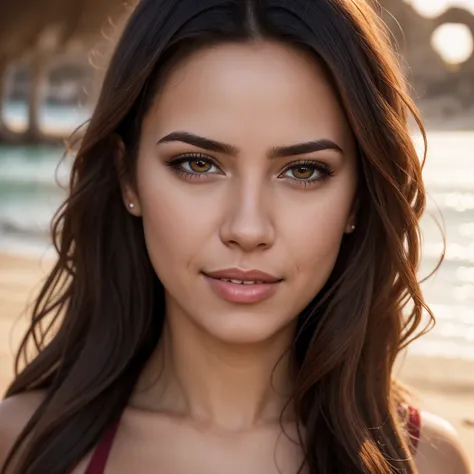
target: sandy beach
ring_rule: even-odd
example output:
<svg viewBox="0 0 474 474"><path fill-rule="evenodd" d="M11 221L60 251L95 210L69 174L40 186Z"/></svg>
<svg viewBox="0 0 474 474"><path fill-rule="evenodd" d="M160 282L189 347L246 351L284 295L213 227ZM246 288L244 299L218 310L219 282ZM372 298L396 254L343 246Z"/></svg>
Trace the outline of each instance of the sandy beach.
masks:
<svg viewBox="0 0 474 474"><path fill-rule="evenodd" d="M462 442L469 453L472 465L474 468L474 378L473 361L414 356L408 355L398 369L400 379L410 386L424 408L445 418L454 425L461 437ZM5 253L0 253L0 389L3 393L12 376L13 359L12 355L26 326L28 315L24 313L25 305L31 301L39 287L39 283L53 262L47 258L29 257Z"/></svg>

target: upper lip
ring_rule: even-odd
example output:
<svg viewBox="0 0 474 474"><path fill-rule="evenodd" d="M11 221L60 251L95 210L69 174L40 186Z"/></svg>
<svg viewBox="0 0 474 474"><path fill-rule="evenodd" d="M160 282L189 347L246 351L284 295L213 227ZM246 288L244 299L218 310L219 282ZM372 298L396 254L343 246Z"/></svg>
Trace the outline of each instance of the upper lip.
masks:
<svg viewBox="0 0 474 474"><path fill-rule="evenodd" d="M236 268L231 268L212 272L205 272L206 275L212 278L219 279L230 279L242 281L255 281L267 283L276 283L282 280L262 271L254 269L248 270L244 270Z"/></svg>

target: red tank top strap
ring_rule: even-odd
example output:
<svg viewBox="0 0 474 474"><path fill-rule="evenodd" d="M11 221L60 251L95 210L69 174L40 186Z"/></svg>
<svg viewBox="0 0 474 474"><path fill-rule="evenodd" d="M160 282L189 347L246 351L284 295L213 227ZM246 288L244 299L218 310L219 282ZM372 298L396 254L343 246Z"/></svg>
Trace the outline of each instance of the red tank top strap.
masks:
<svg viewBox="0 0 474 474"><path fill-rule="evenodd" d="M420 410L411 406L407 406L408 412L407 430L410 437L411 442L414 452L416 452L420 438L421 432L421 415Z"/></svg>
<svg viewBox="0 0 474 474"><path fill-rule="evenodd" d="M118 420L108 429L103 437L97 446L94 452L85 474L104 474L106 466L110 453L113 443L115 437L117 432L120 420Z"/></svg>

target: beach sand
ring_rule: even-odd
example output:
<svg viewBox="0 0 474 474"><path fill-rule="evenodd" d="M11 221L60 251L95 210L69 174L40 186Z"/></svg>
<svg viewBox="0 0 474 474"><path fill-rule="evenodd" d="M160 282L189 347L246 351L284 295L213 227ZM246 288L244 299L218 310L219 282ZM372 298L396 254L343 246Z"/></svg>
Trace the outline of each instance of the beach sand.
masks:
<svg viewBox="0 0 474 474"><path fill-rule="evenodd" d="M458 432L464 446L468 452L474 469L474 361L450 360L407 355L402 363L397 368L397 373L402 381L409 385L426 410L437 414L451 422ZM41 259L4 253L0 253L0 389L3 393L12 376L13 359L12 355L19 342L27 324L28 315L21 316L27 302L31 301L39 287L40 280L44 277L52 262L46 258Z"/></svg>

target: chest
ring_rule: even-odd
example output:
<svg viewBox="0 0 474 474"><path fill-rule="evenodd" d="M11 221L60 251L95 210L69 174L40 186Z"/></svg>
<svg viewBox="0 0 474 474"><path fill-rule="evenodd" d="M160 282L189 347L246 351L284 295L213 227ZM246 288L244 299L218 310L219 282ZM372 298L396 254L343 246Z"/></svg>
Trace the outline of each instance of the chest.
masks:
<svg viewBox="0 0 474 474"><path fill-rule="evenodd" d="M109 454L104 473L94 472L94 474L123 474L133 472L145 474L297 474L303 459L302 451L297 442L297 434L291 430L286 435L279 429L266 429L238 435L211 434L183 427L166 426L167 429L154 429L149 432L123 428L118 432ZM72 474L85 474L91 458L89 454Z"/></svg>

